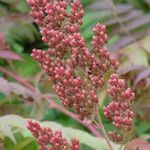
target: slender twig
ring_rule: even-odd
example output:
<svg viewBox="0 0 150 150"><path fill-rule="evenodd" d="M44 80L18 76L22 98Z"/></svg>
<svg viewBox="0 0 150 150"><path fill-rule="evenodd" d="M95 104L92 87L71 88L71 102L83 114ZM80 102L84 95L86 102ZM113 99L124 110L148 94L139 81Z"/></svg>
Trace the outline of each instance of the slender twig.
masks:
<svg viewBox="0 0 150 150"><path fill-rule="evenodd" d="M120 146L118 150L122 150L123 144L126 137L124 130L123 132L123 139Z"/></svg>
<svg viewBox="0 0 150 150"><path fill-rule="evenodd" d="M41 97L47 101L50 105L51 108L54 108L58 110L68 116L74 119L81 124L91 131L91 133L101 139L101 135L100 134L97 130L94 124L90 124L85 121L82 121L77 118L76 115L66 109L62 106L58 105L50 96L49 94L41 94ZM18 82L24 86L28 88L32 91L36 92L36 89L29 83L21 77L10 71L0 66L0 72L1 72L13 78Z"/></svg>
<svg viewBox="0 0 150 150"><path fill-rule="evenodd" d="M123 145L122 142L118 150L122 150Z"/></svg>
<svg viewBox="0 0 150 150"><path fill-rule="evenodd" d="M113 150L113 148L110 142L109 137L108 137L102 122L101 118L99 114L99 111L97 114L97 119L98 123L97 124L99 127L101 131L102 132L105 139L107 143L110 150Z"/></svg>

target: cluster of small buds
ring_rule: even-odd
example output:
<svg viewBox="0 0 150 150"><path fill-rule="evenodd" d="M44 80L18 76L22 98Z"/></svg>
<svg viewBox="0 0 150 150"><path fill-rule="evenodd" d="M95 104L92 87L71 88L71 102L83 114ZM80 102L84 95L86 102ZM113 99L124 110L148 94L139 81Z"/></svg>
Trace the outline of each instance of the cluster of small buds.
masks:
<svg viewBox="0 0 150 150"><path fill-rule="evenodd" d="M72 107L75 111L78 116L81 120L85 119L92 120L97 112L98 106L98 96L99 91L104 85L106 75L111 72L115 72L118 68L118 62L113 59L110 55L107 49L104 45L107 43L108 39L105 26L104 26L99 23L95 26L93 30L94 34L92 44L94 50L87 48L84 38L80 35L80 27L82 24L83 11L82 6L78 0L72 0L71 5L70 11L68 14L67 10L69 2L65 0L54 0L56 1L48 0L27 0L28 4L31 6L32 10L31 14L35 21L40 27L40 32L42 36L42 40L48 44L49 48L47 52L37 49L33 49L32 57L37 60L44 71L48 74L49 78L53 85L53 89L61 100L63 105L66 107Z"/></svg>
<svg viewBox="0 0 150 150"><path fill-rule="evenodd" d="M108 134L111 139L115 142L118 143L122 142L123 138L122 137L118 132L114 131L115 132L109 131Z"/></svg>
<svg viewBox="0 0 150 150"><path fill-rule="evenodd" d="M79 2L78 0L74 0L72 4L71 5L71 10L70 8L71 15L69 17L69 21L73 24L79 23L78 24L82 25L82 18L84 14L84 12L82 6Z"/></svg>
<svg viewBox="0 0 150 150"><path fill-rule="evenodd" d="M53 132L50 128L46 127L41 127L37 122L33 122L31 120L27 122L29 123L28 124L27 126L30 131L34 137L35 137L37 141L40 146L40 150L81 150L80 144L78 140L74 139L72 139L70 145L67 141L62 135L61 131L59 131Z"/></svg>
<svg viewBox="0 0 150 150"><path fill-rule="evenodd" d="M74 138L74 139L71 140L71 145L70 143L71 150L81 150L80 144L78 140Z"/></svg>
<svg viewBox="0 0 150 150"><path fill-rule="evenodd" d="M105 26L100 24L99 22L93 29L94 34L92 43L93 47L97 48L98 47L103 47L108 41L108 37L106 33L106 27Z"/></svg>
<svg viewBox="0 0 150 150"><path fill-rule="evenodd" d="M119 62L115 60L111 55L110 57L110 54L107 48L106 46L105 48L105 44L108 43L108 35L106 33L106 28L105 26L100 24L99 22L93 29L94 34L93 38L92 43L91 43L94 48L94 50L96 54L99 59L100 61L101 59L101 66L100 66L104 72L105 72L111 68L114 70L117 70L119 66Z"/></svg>
<svg viewBox="0 0 150 150"><path fill-rule="evenodd" d="M109 80L110 88L108 89L108 93L110 94L112 98L112 102L110 102L108 106L103 108L105 117L109 120L112 120L112 124L118 129L126 133L130 131L131 131L134 114L130 109L131 105L134 101L135 97L135 95L130 88L126 88L126 85L124 80L119 78L117 74L112 74ZM114 132L109 132L110 137L116 142L121 142L122 138L116 131Z"/></svg>
<svg viewBox="0 0 150 150"><path fill-rule="evenodd" d="M0 50L9 50L10 49L9 46L6 41L2 33L0 33Z"/></svg>

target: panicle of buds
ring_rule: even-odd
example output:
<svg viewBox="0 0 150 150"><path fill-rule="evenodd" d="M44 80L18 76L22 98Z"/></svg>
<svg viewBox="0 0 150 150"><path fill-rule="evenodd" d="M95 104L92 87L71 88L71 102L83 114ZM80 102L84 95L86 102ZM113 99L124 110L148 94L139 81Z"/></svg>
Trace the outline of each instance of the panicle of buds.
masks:
<svg viewBox="0 0 150 150"><path fill-rule="evenodd" d="M10 49L9 46L5 40L5 39L2 33L0 33L0 50L9 50Z"/></svg>
<svg viewBox="0 0 150 150"><path fill-rule="evenodd" d="M125 133L127 133L132 130L132 125L134 114L130 109L131 105L134 101L135 95L133 91L129 88L127 88L124 80L119 78L117 74L112 74L109 80L109 82L110 86L108 90L108 92L111 96L112 98L112 102L110 102L108 106L103 108L105 117L109 120L112 120L112 123L116 128ZM112 139L116 142L120 142L122 141L122 137L115 131L116 132L111 132L110 130L109 134Z"/></svg>
<svg viewBox="0 0 150 150"><path fill-rule="evenodd" d="M105 45L108 41L108 37L106 33L106 27L99 23L95 26L93 30L94 34L92 42L92 46L90 49L86 47L85 39L80 35L80 27L82 24L83 11L82 6L78 0L72 0L70 11L66 10L70 3L66 0L27 0L28 4L31 6L32 10L31 14L35 21L40 27L40 32L42 36L42 40L47 43L49 47L48 51L44 51L37 49L33 49L32 57L38 61L40 65L43 69L48 75L51 82L54 90L62 102L65 107L69 107L73 108L78 116L81 120L86 119L92 120L97 112L98 104L98 99L100 90L104 85L105 80L106 76L116 71L118 68L119 63L115 59L111 57Z"/></svg>
<svg viewBox="0 0 150 150"><path fill-rule="evenodd" d="M46 127L42 127L36 122L32 122L31 120L29 121L28 122L28 126L27 126L30 131L34 137L35 137L37 141L40 146L40 150L81 150L80 144L78 140L74 139L72 139L70 145L67 141L62 135L61 131L59 131L53 132L50 128Z"/></svg>

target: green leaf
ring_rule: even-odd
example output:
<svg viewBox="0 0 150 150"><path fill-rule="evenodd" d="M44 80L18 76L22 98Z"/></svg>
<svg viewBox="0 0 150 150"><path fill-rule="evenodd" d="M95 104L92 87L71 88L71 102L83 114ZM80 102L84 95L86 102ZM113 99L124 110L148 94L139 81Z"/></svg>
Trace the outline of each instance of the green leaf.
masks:
<svg viewBox="0 0 150 150"><path fill-rule="evenodd" d="M4 144L4 149L7 150L39 150L38 145L35 139L33 138L27 137L29 138L24 138L22 134L18 132L15 132L14 136L16 140L16 144L13 143L10 139L6 137L3 142Z"/></svg>
<svg viewBox="0 0 150 150"><path fill-rule="evenodd" d="M20 44L16 43L15 43L12 45L12 49L16 50L15 51L15 52L20 53L24 51L24 49Z"/></svg>
<svg viewBox="0 0 150 150"><path fill-rule="evenodd" d="M81 149L86 150L95 150L90 147L84 144L81 144Z"/></svg>
<svg viewBox="0 0 150 150"><path fill-rule="evenodd" d="M0 16L5 15L7 13L7 9L4 7L6 6L0 5Z"/></svg>
<svg viewBox="0 0 150 150"><path fill-rule="evenodd" d="M126 60L120 65L120 69L121 69L131 66L142 66L146 67L149 65L148 61L148 57L145 51L142 47L140 47L138 43L135 43L131 44L128 46L122 49L118 50L119 53L123 54L126 58Z"/></svg>
<svg viewBox="0 0 150 150"><path fill-rule="evenodd" d="M39 64L35 62L31 56L25 55L23 57L24 61L20 62L13 62L15 66L18 73L19 74L22 76L26 77L30 77L34 75L36 72L40 70L38 65Z"/></svg>
<svg viewBox="0 0 150 150"><path fill-rule="evenodd" d="M100 147L101 149L102 150L107 150L108 148L106 143L104 139L100 139L91 135L90 134L80 130L67 127L63 127L63 126L55 122L41 122L40 124L41 126L50 127L53 131L60 130L62 131L64 137L68 140L73 139L71 138L76 138L81 142L79 143L84 144L95 150L99 150ZM5 115L7 116L0 117L0 126L5 126L9 127L10 130L11 128L12 127L16 127L20 129L21 129L21 133L25 136L23 137L31 137L31 136L30 132L26 129L27 121L29 119L25 119L16 115ZM114 150L118 148L118 145L112 143ZM13 134L14 133L11 133L11 137ZM5 130L2 131L5 133ZM29 142L31 141L27 141L27 143Z"/></svg>
<svg viewBox="0 0 150 150"><path fill-rule="evenodd" d="M29 8L28 10L27 4L25 0L20 0L16 7L17 10L22 13L28 12Z"/></svg>
<svg viewBox="0 0 150 150"><path fill-rule="evenodd" d="M1 2L3 2L7 4L10 4L15 3L16 0L1 0Z"/></svg>
<svg viewBox="0 0 150 150"><path fill-rule="evenodd" d="M10 46L14 51L18 51L19 48L19 51L23 49L23 50L28 47L36 43L40 38L39 34L37 30L34 25L26 22L25 24L23 21L21 23L15 22L11 25L13 26L6 27L7 31L6 29L6 38ZM6 26L8 26L7 24Z"/></svg>
<svg viewBox="0 0 150 150"><path fill-rule="evenodd" d="M148 122L143 121L141 122L140 120L136 126L136 131L138 135L140 135L146 133L147 133L148 130L150 130L150 126Z"/></svg>
<svg viewBox="0 0 150 150"><path fill-rule="evenodd" d="M149 54L150 52L150 36L145 37L142 41L142 44L145 49Z"/></svg>
<svg viewBox="0 0 150 150"><path fill-rule="evenodd" d="M15 143L16 143L16 141L14 137L13 133L11 129L12 125L14 127L22 128L25 129L26 127L26 120L18 116L12 115L6 115L8 116L4 116L0 117L0 132L4 135L8 137Z"/></svg>
<svg viewBox="0 0 150 150"><path fill-rule="evenodd" d="M134 51L130 54L129 58L130 56L129 60L130 59L132 63L132 65L139 66L148 66L148 59L146 54L144 50L140 49L136 49L136 51Z"/></svg>
<svg viewBox="0 0 150 150"><path fill-rule="evenodd" d="M81 4L84 6L87 5L93 1L95 0L88 0L84 1L86 0L81 0Z"/></svg>
<svg viewBox="0 0 150 150"><path fill-rule="evenodd" d="M16 143L16 141L11 130L10 126L7 124L6 125L3 119L3 121L4 123L0 125L0 131L2 132L7 136L15 143Z"/></svg>
<svg viewBox="0 0 150 150"><path fill-rule="evenodd" d="M13 150L21 150L26 147L28 147L26 146L30 147L30 144L35 140L32 138L25 138L25 139L15 145L12 149Z"/></svg>

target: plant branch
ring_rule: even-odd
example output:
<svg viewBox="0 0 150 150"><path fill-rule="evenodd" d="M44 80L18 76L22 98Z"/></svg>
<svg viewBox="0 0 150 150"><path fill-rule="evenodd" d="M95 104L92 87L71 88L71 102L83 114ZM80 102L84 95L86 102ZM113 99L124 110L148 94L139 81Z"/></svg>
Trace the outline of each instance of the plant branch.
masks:
<svg viewBox="0 0 150 150"><path fill-rule="evenodd" d="M110 142L109 137L108 137L102 122L101 118L99 114L99 111L97 114L97 119L98 123L97 124L102 132L105 139L107 143L110 150L113 150L113 148Z"/></svg>
<svg viewBox="0 0 150 150"><path fill-rule="evenodd" d="M12 77L13 78L21 84L26 87L35 92L35 88L29 83L21 77L20 77L14 73L0 66L0 72L1 72L7 75L8 76Z"/></svg>
<svg viewBox="0 0 150 150"><path fill-rule="evenodd" d="M101 140L101 136L100 134L97 130L94 124L90 124L85 121L82 121L77 118L76 115L69 111L63 107L59 105L51 98L49 94L41 94L41 97L47 101L50 105L51 108L54 108L58 110L68 116L74 119L81 124L91 131L91 133L100 138ZM20 77L14 73L0 66L0 72L1 72L13 78L18 82L24 86L28 88L34 92L36 92L36 89L29 83L21 77Z"/></svg>

